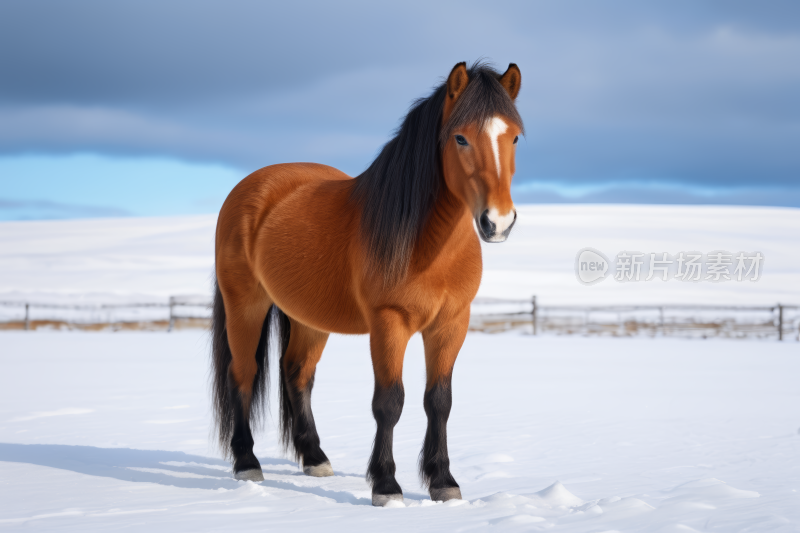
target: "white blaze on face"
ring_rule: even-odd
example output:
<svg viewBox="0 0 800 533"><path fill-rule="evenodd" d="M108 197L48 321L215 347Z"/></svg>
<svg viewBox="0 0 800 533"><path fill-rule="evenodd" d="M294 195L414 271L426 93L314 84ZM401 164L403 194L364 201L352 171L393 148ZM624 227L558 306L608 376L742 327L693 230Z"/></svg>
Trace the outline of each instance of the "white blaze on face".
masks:
<svg viewBox="0 0 800 533"><path fill-rule="evenodd" d="M485 125L485 132L489 135L493 152L495 162L498 176L499 179L501 176L500 159L498 141L499 136L507 131L508 127L506 123L499 117L494 117Z"/></svg>

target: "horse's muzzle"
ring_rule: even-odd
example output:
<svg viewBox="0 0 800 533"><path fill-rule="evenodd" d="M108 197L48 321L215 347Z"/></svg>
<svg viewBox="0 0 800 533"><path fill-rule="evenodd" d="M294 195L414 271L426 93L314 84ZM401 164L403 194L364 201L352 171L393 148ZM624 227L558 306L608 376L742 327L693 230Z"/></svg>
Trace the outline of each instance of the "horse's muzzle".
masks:
<svg viewBox="0 0 800 533"><path fill-rule="evenodd" d="M505 215L499 216L496 209L485 209L476 222L479 234L484 241L490 243L497 243L504 242L508 237L518 217L515 209Z"/></svg>

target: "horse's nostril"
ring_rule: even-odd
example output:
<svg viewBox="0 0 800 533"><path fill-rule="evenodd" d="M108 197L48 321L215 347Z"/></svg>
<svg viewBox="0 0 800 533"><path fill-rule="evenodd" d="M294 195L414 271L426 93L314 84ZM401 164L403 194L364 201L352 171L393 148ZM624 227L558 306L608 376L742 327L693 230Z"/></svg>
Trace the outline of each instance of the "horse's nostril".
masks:
<svg viewBox="0 0 800 533"><path fill-rule="evenodd" d="M487 209L481 214L479 222L480 222L481 229L484 235L488 237L494 235L496 226L488 217L489 210Z"/></svg>

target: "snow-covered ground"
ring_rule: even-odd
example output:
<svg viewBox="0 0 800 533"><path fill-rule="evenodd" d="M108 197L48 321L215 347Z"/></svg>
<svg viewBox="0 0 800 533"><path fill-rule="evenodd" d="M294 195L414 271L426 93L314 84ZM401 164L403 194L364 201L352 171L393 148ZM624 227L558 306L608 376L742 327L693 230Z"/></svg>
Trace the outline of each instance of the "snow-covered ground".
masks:
<svg viewBox="0 0 800 533"><path fill-rule="evenodd" d="M324 449L333 462L335 478L306 478L279 450L272 420L256 442L267 480L259 485L232 480L228 465L209 444L208 346L206 332L144 333L0 332L0 530L225 530L430 530L677 531L800 531L800 389L796 384L800 363L796 343L593 338L470 334L455 369L453 410L449 428L452 468L466 501L431 503L417 481L416 463L425 428L422 401L424 370L420 338L410 343L405 366L406 408L394 436L399 481L405 490L407 508L373 509L363 476L374 432L370 403L373 388L367 337L332 337L318 371L313 403ZM519 221L507 244L485 246L482 297L539 299L540 304L800 304L800 210L776 208L560 205L519 207ZM0 300L64 303L164 302L169 295L210 293L215 216L181 217L0 223ZM576 252L590 246L612 256L620 251L667 252L719 250L761 252L766 260L758 283L605 282L589 287L578 284L573 271Z"/></svg>
<svg viewBox="0 0 800 533"><path fill-rule="evenodd" d="M677 304L725 304L748 305L800 304L800 209L712 206L564 205L518 205L519 219L507 243L484 245L484 276L479 296L528 299L535 294L542 305ZM210 294L210 277L213 270L213 247L216 216L207 216L12 222L0 222L0 299L75 303L79 302L158 301L175 294ZM577 251L590 246L612 257L622 250L676 254L682 251L761 252L764 257L763 274L758 282L692 283L654 279L649 282L618 283L610 279L589 287L578 284L573 270Z"/></svg>
<svg viewBox="0 0 800 533"><path fill-rule="evenodd" d="M279 451L272 418L255 445L267 479L264 483L236 482L209 443L209 414L207 334L200 331L171 333L111 333L3 332L0 340L0 530L106 531L126 528L137 531L452 531L479 530L604 532L800 531L800 360L795 343L727 341L469 335L454 373L454 403L448 431L452 469L466 500L432 504L417 482L416 463L426 425L423 409L424 365L420 339L412 339L405 361L406 406L394 436L398 478L405 491L407 508L372 508L364 475L374 430L369 404L373 388L367 338L333 336L318 368L313 404L322 442L337 475L331 478L307 478Z"/></svg>

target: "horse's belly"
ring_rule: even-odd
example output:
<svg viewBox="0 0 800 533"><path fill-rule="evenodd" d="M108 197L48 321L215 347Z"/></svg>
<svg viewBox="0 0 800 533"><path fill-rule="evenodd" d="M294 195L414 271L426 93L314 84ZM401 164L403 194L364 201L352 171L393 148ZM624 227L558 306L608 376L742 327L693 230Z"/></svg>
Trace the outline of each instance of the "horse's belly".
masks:
<svg viewBox="0 0 800 533"><path fill-rule="evenodd" d="M275 304L291 317L318 330L346 334L368 333L368 328L348 287L339 270L331 267L336 265L323 265L310 261L303 262L290 259L281 260L277 258L266 262L262 283ZM299 253L300 258L306 254Z"/></svg>
<svg viewBox="0 0 800 533"><path fill-rule="evenodd" d="M331 205L320 205L320 198L312 190L311 194L297 195L279 204L272 212L259 233L259 254L255 257L262 284L277 306L292 318L318 330L348 334L368 333L368 327L355 298L348 232L336 228L347 228L348 221L331 210ZM300 218L296 213L305 213ZM335 200L328 196L327 201Z"/></svg>

